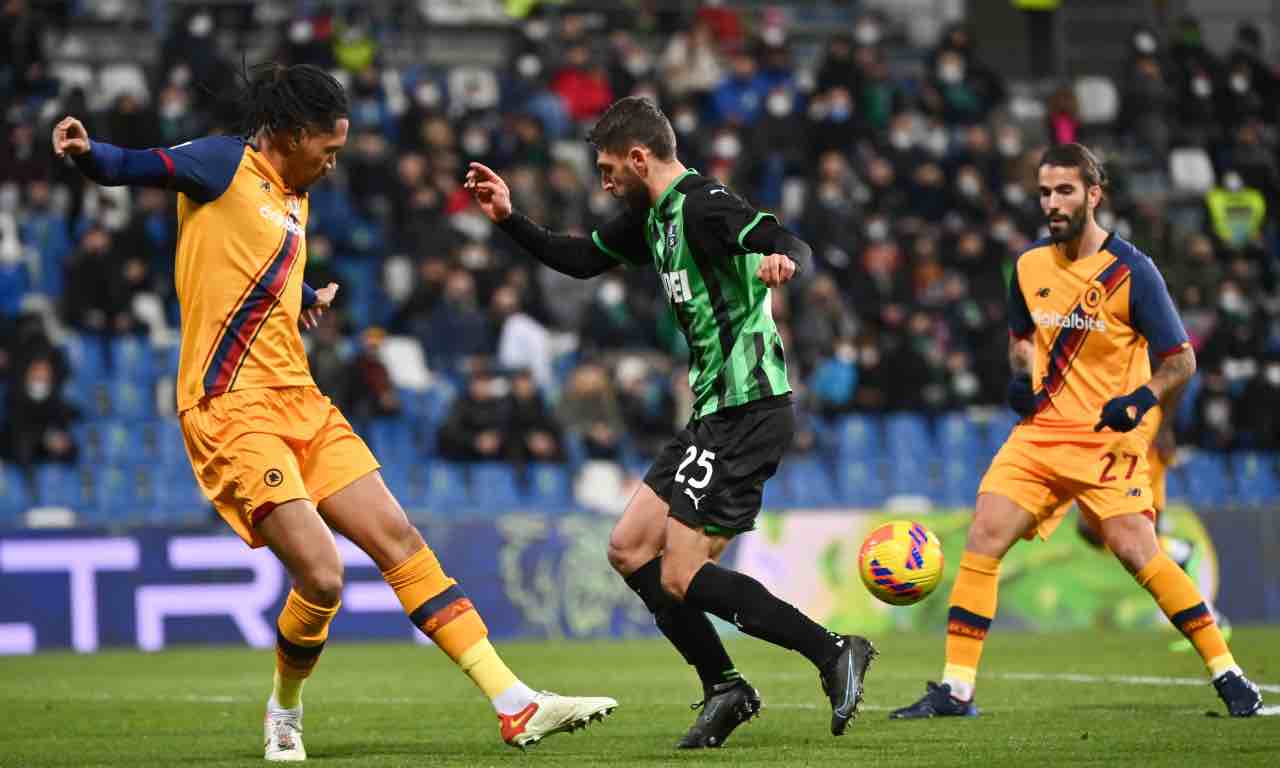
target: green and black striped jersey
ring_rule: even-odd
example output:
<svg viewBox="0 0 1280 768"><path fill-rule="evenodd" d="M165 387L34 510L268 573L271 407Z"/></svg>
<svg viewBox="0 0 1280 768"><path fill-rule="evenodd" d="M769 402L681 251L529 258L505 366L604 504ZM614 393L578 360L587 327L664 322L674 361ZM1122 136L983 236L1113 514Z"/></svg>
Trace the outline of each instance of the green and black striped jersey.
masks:
<svg viewBox="0 0 1280 768"><path fill-rule="evenodd" d="M723 185L690 169L676 179L644 216L629 210L604 223L591 234L596 247L616 260L634 266L653 263L690 349L689 382L694 394L693 416L698 419L720 410L791 391L781 338L771 315L770 289L755 276L764 254L750 252L744 242L752 229L771 214L758 212Z"/></svg>

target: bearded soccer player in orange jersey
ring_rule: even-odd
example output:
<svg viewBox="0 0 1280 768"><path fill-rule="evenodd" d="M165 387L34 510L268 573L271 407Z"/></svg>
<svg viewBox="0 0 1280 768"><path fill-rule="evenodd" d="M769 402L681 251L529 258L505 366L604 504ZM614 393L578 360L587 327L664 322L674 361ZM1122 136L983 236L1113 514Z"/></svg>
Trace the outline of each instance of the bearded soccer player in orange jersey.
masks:
<svg viewBox="0 0 1280 768"><path fill-rule="evenodd" d="M973 698L979 659L996 607L1000 560L1019 538L1049 537L1073 502L1095 523L1106 545L1199 652L1218 694L1232 716L1250 716L1262 709L1259 689L1242 674L1194 582L1160 549L1155 530L1147 451L1160 420L1160 407L1195 371L1195 357L1159 271L1148 256L1096 223L1093 212L1102 199L1105 177L1100 163L1084 146L1069 143L1047 149L1038 167L1040 200L1051 233L1019 256L1010 286L1009 313L1011 368L1010 405L1023 417L992 462L980 486L975 513L951 596L942 684L929 683L922 699L890 714L896 719L978 715ZM1161 361L1153 375L1148 350Z"/></svg>
<svg viewBox="0 0 1280 768"><path fill-rule="evenodd" d="M68 116L55 126L51 142L58 157L70 155L84 175L101 184L162 187L177 190L179 229L175 270L182 329L177 401L187 454L203 491L233 530L251 547L269 546L294 582L277 622L276 670L265 718L265 758L276 762L306 759L301 736L301 688L318 660L340 602L344 571L330 527L346 536L372 557L413 623L439 646L493 702L504 741L518 748L603 717L617 707L614 699L565 697L531 690L509 670L487 639L486 625L456 582L450 578L382 480L376 458L311 378L298 323L311 327L335 299L336 283L316 291L303 284L309 187L331 172L348 134L348 100L339 82L317 67L268 65L254 69L246 83L246 136L208 136L169 148L130 150L91 140L81 121Z"/></svg>

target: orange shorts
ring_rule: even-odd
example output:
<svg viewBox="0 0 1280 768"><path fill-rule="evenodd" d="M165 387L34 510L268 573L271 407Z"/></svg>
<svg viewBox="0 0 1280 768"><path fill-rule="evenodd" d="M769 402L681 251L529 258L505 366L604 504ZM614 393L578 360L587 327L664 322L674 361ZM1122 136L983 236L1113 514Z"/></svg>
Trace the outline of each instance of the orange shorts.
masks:
<svg viewBox="0 0 1280 768"><path fill-rule="evenodd" d="M317 387L262 388L234 391L206 399L179 415L186 447L198 484L223 518L250 547L264 545L253 527L280 503L306 498L316 504L380 466L362 439L357 436L344 416Z"/></svg>
<svg viewBox="0 0 1280 768"><path fill-rule="evenodd" d="M1019 436L1017 428L997 454L980 484L979 492L1005 496L1034 516L1036 525L1026 536L1047 539L1061 522L1074 501L1092 522L1132 513L1154 516L1147 435L1135 432L1119 434L1109 443L1030 440Z"/></svg>

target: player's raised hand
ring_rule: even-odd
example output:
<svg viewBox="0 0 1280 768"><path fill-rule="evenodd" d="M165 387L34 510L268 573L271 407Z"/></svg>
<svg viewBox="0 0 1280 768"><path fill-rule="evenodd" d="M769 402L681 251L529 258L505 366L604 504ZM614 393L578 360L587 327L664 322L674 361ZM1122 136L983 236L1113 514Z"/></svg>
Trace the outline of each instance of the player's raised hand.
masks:
<svg viewBox="0 0 1280 768"><path fill-rule="evenodd" d="M300 320L304 328L309 330L317 327L321 318L326 310L330 307L338 291L339 287L337 283L331 282L324 287L315 291L316 296L315 303L301 312Z"/></svg>
<svg viewBox="0 0 1280 768"><path fill-rule="evenodd" d="M494 222L499 222L510 216L512 209L509 188L503 179L491 169L479 162L470 162L464 186L470 191L474 199L484 213Z"/></svg>
<svg viewBox="0 0 1280 768"><path fill-rule="evenodd" d="M54 126L52 134L52 147L56 156L61 158L69 154L73 156L84 154L90 151L90 141L86 129L79 120L70 116L66 116Z"/></svg>
<svg viewBox="0 0 1280 768"><path fill-rule="evenodd" d="M773 253L764 257L757 271L756 276L769 287L779 286L790 280L796 272L796 264L790 257L784 254Z"/></svg>

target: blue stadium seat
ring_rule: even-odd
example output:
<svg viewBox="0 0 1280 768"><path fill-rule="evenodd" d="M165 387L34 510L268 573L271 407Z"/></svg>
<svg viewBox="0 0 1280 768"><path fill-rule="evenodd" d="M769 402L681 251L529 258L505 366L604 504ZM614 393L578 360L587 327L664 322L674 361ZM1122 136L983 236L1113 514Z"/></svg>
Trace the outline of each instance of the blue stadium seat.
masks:
<svg viewBox="0 0 1280 768"><path fill-rule="evenodd" d="M74 375L84 375L91 379L98 377L107 366L106 343L101 335L72 332L65 336L60 346Z"/></svg>
<svg viewBox="0 0 1280 768"><path fill-rule="evenodd" d="M986 426L985 443L988 457L994 456L1009 436L1013 428L1018 422L1018 416L1006 407L999 407Z"/></svg>
<svg viewBox="0 0 1280 768"><path fill-rule="evenodd" d="M150 382L156 374L153 354L149 343L144 339L137 336L128 335L114 338L109 345L110 369L114 378L132 380L138 382Z"/></svg>
<svg viewBox="0 0 1280 768"><path fill-rule="evenodd" d="M68 507L80 514L86 513L93 500L93 480L92 473L80 470L75 467L61 464L43 464L36 468L36 502L42 506Z"/></svg>
<svg viewBox="0 0 1280 768"><path fill-rule="evenodd" d="M398 464L413 460L416 456L413 431L409 422L400 418L377 418L370 421L365 433L372 449L381 462Z"/></svg>
<svg viewBox="0 0 1280 768"><path fill-rule="evenodd" d="M828 469L820 459L809 457L796 457L783 460L779 477L770 482L776 483L780 480L790 498L790 504L799 507L828 507L836 505L836 496Z"/></svg>
<svg viewBox="0 0 1280 768"><path fill-rule="evenodd" d="M1230 484L1231 477L1226 455L1204 451L1195 451L1182 466L1190 503L1194 506L1220 506L1229 504L1233 501Z"/></svg>
<svg viewBox="0 0 1280 768"><path fill-rule="evenodd" d="M546 462L539 462L528 465L527 487L527 499L532 506L548 511L567 512L573 507L573 500L571 478L567 467L561 464Z"/></svg>
<svg viewBox="0 0 1280 768"><path fill-rule="evenodd" d="M882 443L880 425L876 418L864 415L854 414L842 418L837 425L838 435L838 453L840 461L861 460L875 460L881 458L881 447Z"/></svg>
<svg viewBox="0 0 1280 768"><path fill-rule="evenodd" d="M162 468L157 479L156 488L156 502L148 514L148 522L167 525L199 523L207 522L215 514L199 486L189 465L170 465Z"/></svg>
<svg viewBox="0 0 1280 768"><path fill-rule="evenodd" d="M1166 472L1165 476L1166 488L1166 498L1168 503L1185 502L1188 495L1183 468L1177 467L1170 467Z"/></svg>
<svg viewBox="0 0 1280 768"><path fill-rule="evenodd" d="M516 480L514 469L508 464L501 462L484 462L472 465L470 475L470 485L472 502L483 513L505 512L523 506Z"/></svg>
<svg viewBox="0 0 1280 768"><path fill-rule="evenodd" d="M185 468L189 466L189 462L181 429L181 425L176 418L162 418L154 423L157 431L156 436L156 455L159 462L165 466L179 465Z"/></svg>
<svg viewBox="0 0 1280 768"><path fill-rule="evenodd" d="M847 505L865 508L878 507L883 504L886 496L883 479L883 460L865 459L864 460L840 461L836 464L837 480L841 502Z"/></svg>
<svg viewBox="0 0 1280 768"><path fill-rule="evenodd" d="M63 385L63 397L80 410L82 416L86 418L104 418L111 415L111 398L108 384L103 380L93 378L97 373L97 369L86 371L82 369L74 369Z"/></svg>
<svg viewBox="0 0 1280 768"><path fill-rule="evenodd" d="M937 501L944 506L953 507L972 507L975 503L979 485L983 472L978 468L974 457L959 457L944 458L940 465L941 478Z"/></svg>
<svg viewBox="0 0 1280 768"><path fill-rule="evenodd" d="M155 388L150 381L144 382L123 378L113 378L108 385L111 408L111 414L117 418L134 419L151 417L155 415Z"/></svg>
<svg viewBox="0 0 1280 768"><path fill-rule="evenodd" d="M950 412L939 416L936 425L936 443L943 458L947 460L955 459L976 462L981 454L982 437L977 424L965 414L961 412Z"/></svg>
<svg viewBox="0 0 1280 768"><path fill-rule="evenodd" d="M781 477L776 476L766 483L763 490L762 509L776 511L797 506L794 502L787 483L783 482Z"/></svg>
<svg viewBox="0 0 1280 768"><path fill-rule="evenodd" d="M157 503L156 479L154 470L145 466L131 466L109 465L95 471L95 483L94 504L87 516L91 522L101 524L116 524L142 521L150 517Z"/></svg>
<svg viewBox="0 0 1280 768"><path fill-rule="evenodd" d="M923 415L911 412L902 412L889 415L885 423L887 457L901 463L925 462L935 452L928 424Z"/></svg>
<svg viewBox="0 0 1280 768"><path fill-rule="evenodd" d="M0 528L21 526L21 516L31 505L31 499L28 487L20 469L13 465L0 463Z"/></svg>
<svg viewBox="0 0 1280 768"><path fill-rule="evenodd" d="M1275 503L1280 497L1280 456L1274 453L1252 452L1241 452L1233 455L1231 461L1234 474L1237 498L1240 503L1247 506L1260 506Z"/></svg>
<svg viewBox="0 0 1280 768"><path fill-rule="evenodd" d="M457 463L445 461L435 461L427 465L425 487L423 491L423 499L431 510L444 514L457 514L471 504L467 487L465 467Z"/></svg>
<svg viewBox="0 0 1280 768"><path fill-rule="evenodd" d="M99 432L101 443L102 463L120 465L143 464L148 462L153 458L147 455L137 424L119 420L104 420L96 423L95 427Z"/></svg>

